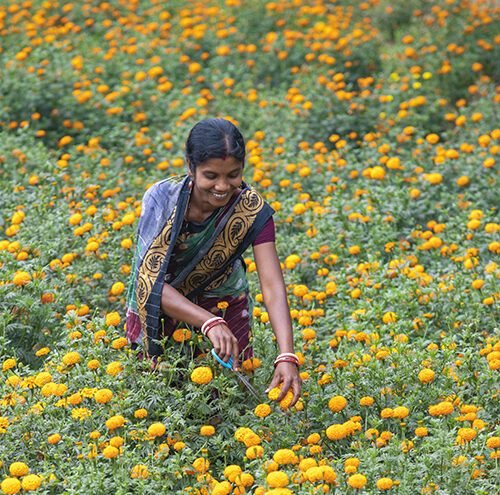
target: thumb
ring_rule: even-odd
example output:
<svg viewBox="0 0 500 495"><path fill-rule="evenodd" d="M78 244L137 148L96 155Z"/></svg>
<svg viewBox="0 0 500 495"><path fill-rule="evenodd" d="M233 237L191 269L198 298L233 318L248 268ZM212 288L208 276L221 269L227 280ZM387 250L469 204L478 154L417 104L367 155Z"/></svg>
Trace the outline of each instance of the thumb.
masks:
<svg viewBox="0 0 500 495"><path fill-rule="evenodd" d="M274 388L278 386L280 382L279 378L275 375L272 380L271 382L265 391L266 395L268 393Z"/></svg>

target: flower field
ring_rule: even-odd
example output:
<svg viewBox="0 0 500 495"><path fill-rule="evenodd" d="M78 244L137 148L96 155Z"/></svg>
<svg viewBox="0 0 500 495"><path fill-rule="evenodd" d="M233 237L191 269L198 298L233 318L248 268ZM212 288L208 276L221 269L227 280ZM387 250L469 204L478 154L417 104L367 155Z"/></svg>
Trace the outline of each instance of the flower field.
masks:
<svg viewBox="0 0 500 495"><path fill-rule="evenodd" d="M245 1L115 0L103 1L9 0L0 5L0 493L81 494L375 494L498 495L500 478L500 6L488 0ZM253 358L240 366L263 396L258 402L243 389L235 375L215 365L206 338L181 328L165 344L166 357L157 371L136 357L124 336L125 299L142 196L149 185L172 174L185 174L183 144L193 123L210 116L226 117L236 122L247 141L246 178L275 209L277 244L286 282L303 385L301 399L293 409L275 401L277 389L265 395L277 353L250 252L245 260L254 300ZM196 346L208 352L194 359Z"/></svg>

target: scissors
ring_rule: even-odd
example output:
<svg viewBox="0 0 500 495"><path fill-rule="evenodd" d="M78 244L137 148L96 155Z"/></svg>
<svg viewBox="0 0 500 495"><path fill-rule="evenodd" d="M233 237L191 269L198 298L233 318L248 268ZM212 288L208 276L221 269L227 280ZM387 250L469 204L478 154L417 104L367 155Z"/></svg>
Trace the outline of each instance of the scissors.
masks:
<svg viewBox="0 0 500 495"><path fill-rule="evenodd" d="M253 386L237 369L236 371L232 370L233 360L232 355L227 362L224 362L217 354L213 348L211 351L212 356L224 367L231 370L237 375L239 379L250 393L260 402L261 401L261 397L257 390Z"/></svg>

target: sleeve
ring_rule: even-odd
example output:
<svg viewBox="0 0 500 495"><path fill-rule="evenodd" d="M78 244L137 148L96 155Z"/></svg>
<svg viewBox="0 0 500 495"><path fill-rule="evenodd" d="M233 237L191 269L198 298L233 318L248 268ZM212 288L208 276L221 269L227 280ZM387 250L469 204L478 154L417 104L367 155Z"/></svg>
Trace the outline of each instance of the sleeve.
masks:
<svg viewBox="0 0 500 495"><path fill-rule="evenodd" d="M271 217L266 223L261 231L255 240L252 245L255 246L262 243L271 242L275 242L275 227L273 217Z"/></svg>

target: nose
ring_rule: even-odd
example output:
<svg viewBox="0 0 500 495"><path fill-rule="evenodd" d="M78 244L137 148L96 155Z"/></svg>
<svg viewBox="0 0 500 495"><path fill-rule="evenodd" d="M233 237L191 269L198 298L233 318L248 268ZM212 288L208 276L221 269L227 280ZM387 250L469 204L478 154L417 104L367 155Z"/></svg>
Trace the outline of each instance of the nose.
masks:
<svg viewBox="0 0 500 495"><path fill-rule="evenodd" d="M230 185L228 181L224 179L219 179L216 183L214 187L215 190L222 193L226 192L230 189Z"/></svg>

